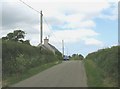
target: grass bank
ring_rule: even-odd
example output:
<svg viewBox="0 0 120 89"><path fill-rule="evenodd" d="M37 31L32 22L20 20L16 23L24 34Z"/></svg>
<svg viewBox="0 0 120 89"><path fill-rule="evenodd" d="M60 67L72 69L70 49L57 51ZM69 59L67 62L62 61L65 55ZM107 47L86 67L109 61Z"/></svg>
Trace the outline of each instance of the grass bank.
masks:
<svg viewBox="0 0 120 89"><path fill-rule="evenodd" d="M62 55L53 45L52 47L55 51L55 53L54 53L45 47L40 46L40 47L35 46L31 45L29 40L25 40L24 38L25 36L25 32L20 30L17 30L12 33L8 33L6 37L4 37L0 38L0 42L2 42L2 78L3 86L8 86L12 84L16 83L27 78L40 72L56 64L56 62L58 62L62 60Z"/></svg>
<svg viewBox="0 0 120 89"><path fill-rule="evenodd" d="M118 51L119 48L120 50L120 46L114 46L114 47L102 49L92 53L89 53L86 57L84 61L85 65L86 73L87 71L88 82L88 86L91 87L118 87L119 84L118 83L119 78L118 75L118 57L120 54Z"/></svg>
<svg viewBox="0 0 120 89"><path fill-rule="evenodd" d="M61 63L63 61L55 61L57 62L53 62L45 64L32 68L25 72L21 74L17 75L15 74L11 76L7 76L5 80L3 81L3 85L1 86L6 87L7 87L11 85L19 82L26 79L39 73L49 68Z"/></svg>
<svg viewBox="0 0 120 89"><path fill-rule="evenodd" d="M84 64L86 71L87 79L87 83L89 87L99 87L97 86L101 87L104 86L103 81L104 77L103 73L104 74L100 68L91 60L86 60L85 62L85 66Z"/></svg>
<svg viewBox="0 0 120 89"><path fill-rule="evenodd" d="M52 66L56 64L56 62L58 62L62 60L62 56L60 52L58 51L56 51L56 54L53 54L51 51L42 49L43 48L33 46L31 45L21 43L12 41L4 41L3 39L2 44L2 80L3 84L1 85L6 86L8 86L12 84L16 83L29 77Z"/></svg>

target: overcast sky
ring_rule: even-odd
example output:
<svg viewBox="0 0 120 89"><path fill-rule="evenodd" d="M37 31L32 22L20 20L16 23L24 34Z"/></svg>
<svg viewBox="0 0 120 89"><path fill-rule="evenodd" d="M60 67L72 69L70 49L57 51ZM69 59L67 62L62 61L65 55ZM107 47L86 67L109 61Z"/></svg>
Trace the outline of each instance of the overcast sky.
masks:
<svg viewBox="0 0 120 89"><path fill-rule="evenodd" d="M47 22L49 26L49 28L47 25L44 20L43 24L44 38L47 36L48 38L49 36L49 42L61 51L62 41L63 39L65 43L65 54L71 55L75 53L82 54L85 56L89 53L97 50L103 48L110 47L114 45L117 45L118 41L118 21L117 23L118 17L118 4L117 0L66 0L21 0L23 1L34 8L35 10L40 11L41 11L42 9L44 18ZM0 9L2 21L2 30L0 34L0 38L4 36L8 33L18 29L23 30L26 32L26 38L24 39L29 39L31 44L36 46L40 43L40 39L39 34L40 34L39 29L39 13L38 13L24 4L18 0L2 0L2 9Z"/></svg>

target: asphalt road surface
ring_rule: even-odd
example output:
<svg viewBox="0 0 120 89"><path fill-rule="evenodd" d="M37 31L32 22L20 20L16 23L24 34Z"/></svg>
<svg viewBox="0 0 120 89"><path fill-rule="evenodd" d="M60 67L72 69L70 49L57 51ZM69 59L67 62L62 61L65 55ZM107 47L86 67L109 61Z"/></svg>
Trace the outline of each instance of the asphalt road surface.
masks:
<svg viewBox="0 0 120 89"><path fill-rule="evenodd" d="M63 61L62 63L52 67L34 76L20 82L12 86L13 87L87 87L87 83L86 74L83 63L82 61Z"/></svg>

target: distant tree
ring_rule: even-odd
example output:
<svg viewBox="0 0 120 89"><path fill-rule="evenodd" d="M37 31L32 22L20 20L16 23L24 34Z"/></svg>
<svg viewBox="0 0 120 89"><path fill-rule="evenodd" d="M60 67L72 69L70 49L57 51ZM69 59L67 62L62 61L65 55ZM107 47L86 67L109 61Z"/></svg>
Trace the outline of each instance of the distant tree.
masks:
<svg viewBox="0 0 120 89"><path fill-rule="evenodd" d="M80 54L73 54L71 58L73 60L83 60L85 58Z"/></svg>
<svg viewBox="0 0 120 89"><path fill-rule="evenodd" d="M2 37L2 40L8 40L8 38L6 37Z"/></svg>
<svg viewBox="0 0 120 89"><path fill-rule="evenodd" d="M25 42L23 40L19 40L20 44L21 43Z"/></svg>
<svg viewBox="0 0 120 89"><path fill-rule="evenodd" d="M84 58L81 54L78 55L80 59L81 60L85 59Z"/></svg>
<svg viewBox="0 0 120 89"><path fill-rule="evenodd" d="M6 40L17 41L24 39L25 33L24 31L20 30L16 30L12 33L8 33L6 37L2 37L2 40Z"/></svg>
<svg viewBox="0 0 120 89"><path fill-rule="evenodd" d="M77 54L73 54L72 57L75 57L76 55Z"/></svg>
<svg viewBox="0 0 120 89"><path fill-rule="evenodd" d="M68 57L71 58L70 54Z"/></svg>
<svg viewBox="0 0 120 89"><path fill-rule="evenodd" d="M19 42L22 43L30 45L30 40L24 40L26 41L23 40L25 36L25 32L21 30L16 30L12 33L8 33L6 37L2 37L2 40L11 41Z"/></svg>
<svg viewBox="0 0 120 89"><path fill-rule="evenodd" d="M13 33L14 37L12 37L16 40L15 41L21 40L19 39L24 39L25 35L25 32L21 30L15 30Z"/></svg>
<svg viewBox="0 0 120 89"><path fill-rule="evenodd" d="M22 42L25 44L31 45L30 44L30 40L27 40Z"/></svg>
<svg viewBox="0 0 120 89"><path fill-rule="evenodd" d="M14 38L14 33L8 33L6 38L9 40L13 40Z"/></svg>

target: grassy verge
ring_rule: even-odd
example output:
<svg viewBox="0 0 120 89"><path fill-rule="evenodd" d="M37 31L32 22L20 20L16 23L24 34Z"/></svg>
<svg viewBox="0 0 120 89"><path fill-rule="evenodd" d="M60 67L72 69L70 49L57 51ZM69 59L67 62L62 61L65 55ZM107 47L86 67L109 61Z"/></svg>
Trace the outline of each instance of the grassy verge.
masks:
<svg viewBox="0 0 120 89"><path fill-rule="evenodd" d="M61 61L57 62L59 61L55 62L49 63L33 68L32 68L24 73L23 74L8 76L10 77L6 77L6 80L3 80L3 87L7 87L13 84L17 83L30 77L43 71L51 67L60 63L61 63Z"/></svg>
<svg viewBox="0 0 120 89"><path fill-rule="evenodd" d="M99 50L88 54L85 59L85 66L88 78L88 84L89 86L104 87L117 87L119 86L118 82L119 78L118 73L118 63L120 52L118 52L118 49L120 49L120 46L114 46L110 48L101 49Z"/></svg>
<svg viewBox="0 0 120 89"><path fill-rule="evenodd" d="M84 64L85 62L85 66L87 77L87 82L89 87L103 87L104 86L103 82L104 78L103 74L104 74L98 66L91 60L85 60Z"/></svg>

